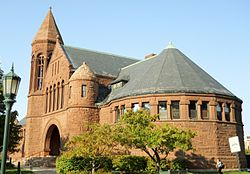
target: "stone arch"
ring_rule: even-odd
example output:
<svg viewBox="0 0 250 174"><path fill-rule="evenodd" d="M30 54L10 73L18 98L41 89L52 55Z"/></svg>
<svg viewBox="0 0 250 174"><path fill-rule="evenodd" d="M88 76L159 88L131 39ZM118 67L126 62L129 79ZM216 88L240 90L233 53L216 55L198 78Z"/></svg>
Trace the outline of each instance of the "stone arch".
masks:
<svg viewBox="0 0 250 174"><path fill-rule="evenodd" d="M45 135L44 149L47 155L56 156L58 156L60 153L61 146L61 142L59 128L54 124L52 124L47 130L46 137Z"/></svg>

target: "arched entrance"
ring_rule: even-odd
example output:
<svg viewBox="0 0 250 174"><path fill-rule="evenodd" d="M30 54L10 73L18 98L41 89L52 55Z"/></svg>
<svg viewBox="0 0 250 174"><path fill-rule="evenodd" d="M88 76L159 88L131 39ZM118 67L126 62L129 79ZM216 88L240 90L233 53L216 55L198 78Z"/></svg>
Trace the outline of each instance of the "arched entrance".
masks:
<svg viewBox="0 0 250 174"><path fill-rule="evenodd" d="M54 156L58 156L60 153L61 142L60 141L60 136L59 131L56 125L54 125L54 124L50 126L47 132L46 138L45 141L45 151L46 151L48 155Z"/></svg>

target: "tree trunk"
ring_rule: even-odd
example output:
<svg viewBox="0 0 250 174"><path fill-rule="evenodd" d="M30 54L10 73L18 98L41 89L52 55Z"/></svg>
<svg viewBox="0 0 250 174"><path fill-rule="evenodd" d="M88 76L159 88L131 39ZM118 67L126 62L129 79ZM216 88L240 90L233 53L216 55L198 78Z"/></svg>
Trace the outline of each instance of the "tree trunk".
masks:
<svg viewBox="0 0 250 174"><path fill-rule="evenodd" d="M96 163L92 162L92 169L91 174L95 174L95 164Z"/></svg>

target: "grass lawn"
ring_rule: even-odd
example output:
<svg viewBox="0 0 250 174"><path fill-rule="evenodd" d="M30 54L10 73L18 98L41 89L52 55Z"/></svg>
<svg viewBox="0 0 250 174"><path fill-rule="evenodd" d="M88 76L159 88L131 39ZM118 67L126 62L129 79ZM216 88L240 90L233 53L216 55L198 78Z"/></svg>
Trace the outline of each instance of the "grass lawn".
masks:
<svg viewBox="0 0 250 174"><path fill-rule="evenodd" d="M189 172L188 174L212 174L216 172L203 172L205 173L201 172L192 172L194 173ZM231 172L223 172L223 174L239 174L239 172L238 171L235 171ZM250 174L250 172L244 172L246 171L242 172L244 171L240 172L240 174Z"/></svg>

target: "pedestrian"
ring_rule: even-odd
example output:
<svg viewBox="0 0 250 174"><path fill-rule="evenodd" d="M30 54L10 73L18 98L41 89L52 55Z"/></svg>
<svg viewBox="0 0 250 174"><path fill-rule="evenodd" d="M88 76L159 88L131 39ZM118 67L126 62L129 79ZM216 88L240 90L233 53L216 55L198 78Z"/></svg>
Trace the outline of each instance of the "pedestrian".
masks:
<svg viewBox="0 0 250 174"><path fill-rule="evenodd" d="M223 174L222 169L224 169L224 165L220 159L217 159L217 166L218 172L219 174Z"/></svg>

